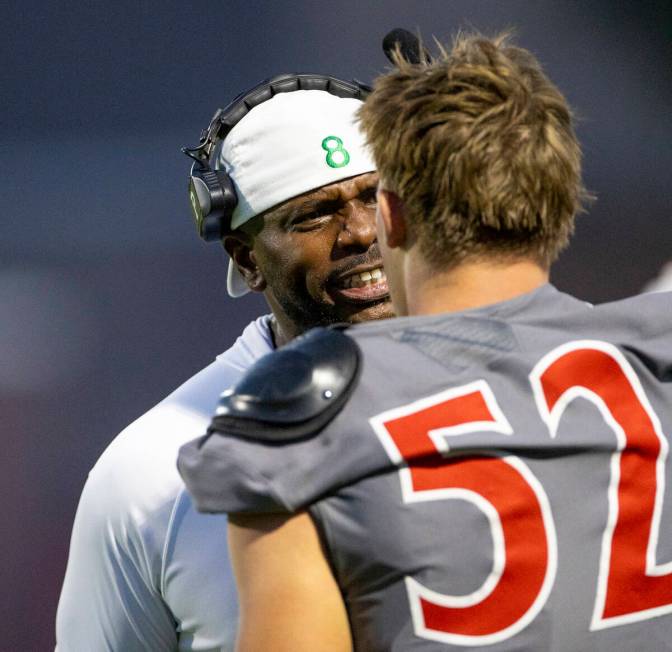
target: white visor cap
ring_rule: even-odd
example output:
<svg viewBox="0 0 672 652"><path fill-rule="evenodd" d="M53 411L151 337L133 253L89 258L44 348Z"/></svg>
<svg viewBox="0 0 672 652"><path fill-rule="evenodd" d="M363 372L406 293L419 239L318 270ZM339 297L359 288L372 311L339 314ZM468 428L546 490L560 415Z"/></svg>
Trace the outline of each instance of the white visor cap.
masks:
<svg viewBox="0 0 672 652"><path fill-rule="evenodd" d="M223 142L216 168L226 170L235 185L238 201L232 216L231 228L236 229L253 217L289 199L323 186L376 169L354 115L363 102L352 98L340 98L325 91L313 90L302 90L278 94L254 108L230 131ZM250 291L234 262L230 260L227 283L228 293L234 298Z"/></svg>

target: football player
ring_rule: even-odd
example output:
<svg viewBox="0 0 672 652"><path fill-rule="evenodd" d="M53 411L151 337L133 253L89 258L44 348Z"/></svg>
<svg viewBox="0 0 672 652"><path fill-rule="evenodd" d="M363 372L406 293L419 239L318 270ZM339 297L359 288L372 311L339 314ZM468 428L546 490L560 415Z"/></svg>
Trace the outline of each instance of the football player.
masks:
<svg viewBox="0 0 672 652"><path fill-rule="evenodd" d="M595 307L557 290L549 282L549 268L567 242L586 195L581 179L580 153L568 104L529 51L513 46L508 39L462 35L436 60L410 64L398 55L396 69L379 78L360 115L380 173L377 227L397 319L339 330L319 328L258 363L220 403L207 436L182 448L179 465L200 510L231 513L230 546L242 603L240 651L450 650L649 651L669 649L672 636L672 512L665 491L672 477L668 454L672 415L672 301L669 294L648 295Z"/></svg>

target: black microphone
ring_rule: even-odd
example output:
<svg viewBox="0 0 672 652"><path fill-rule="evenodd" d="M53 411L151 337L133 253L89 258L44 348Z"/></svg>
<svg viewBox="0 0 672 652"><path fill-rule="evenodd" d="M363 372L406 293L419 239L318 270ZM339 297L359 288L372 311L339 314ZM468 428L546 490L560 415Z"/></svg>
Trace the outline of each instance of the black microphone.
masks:
<svg viewBox="0 0 672 652"><path fill-rule="evenodd" d="M423 47L421 52L420 38L411 32L402 28L395 28L388 33L384 38L382 43L383 51L390 62L394 63L392 54L398 45L403 58L408 62L412 64L418 64L424 61L431 61L432 59L428 51Z"/></svg>

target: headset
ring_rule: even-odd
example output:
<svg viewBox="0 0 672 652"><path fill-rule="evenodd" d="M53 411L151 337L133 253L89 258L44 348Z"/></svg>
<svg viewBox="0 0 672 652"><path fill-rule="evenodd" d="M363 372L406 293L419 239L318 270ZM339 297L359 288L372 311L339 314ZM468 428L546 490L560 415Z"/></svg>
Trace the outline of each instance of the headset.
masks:
<svg viewBox="0 0 672 652"><path fill-rule="evenodd" d="M302 90L321 90L342 98L365 99L372 90L370 86L356 80L350 82L326 75L301 73L279 75L266 80L236 97L228 106L217 110L206 129L202 131L198 147L185 147L181 150L194 161L190 170L189 193L191 208L199 235L206 241L221 240L230 229L232 215L238 201L233 181L225 170L213 169L211 163L213 153L218 144L222 142L237 123L252 109L280 93Z"/></svg>

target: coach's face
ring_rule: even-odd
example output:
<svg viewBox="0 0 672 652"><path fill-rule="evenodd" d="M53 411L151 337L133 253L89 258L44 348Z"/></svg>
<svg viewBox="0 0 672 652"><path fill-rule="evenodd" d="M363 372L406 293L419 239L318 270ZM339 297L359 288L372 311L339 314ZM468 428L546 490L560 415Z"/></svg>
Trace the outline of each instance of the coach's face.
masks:
<svg viewBox="0 0 672 652"><path fill-rule="evenodd" d="M289 339L316 325L340 322L353 323L392 316L387 283L376 238L375 221L377 174L368 173L326 186L292 199L256 218L243 227L243 234L225 239L225 246L236 262L252 290L264 292L277 321L281 340Z"/></svg>

